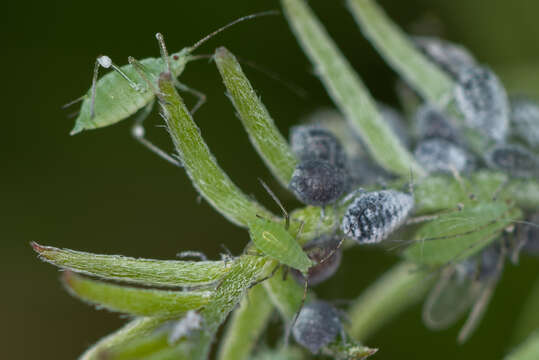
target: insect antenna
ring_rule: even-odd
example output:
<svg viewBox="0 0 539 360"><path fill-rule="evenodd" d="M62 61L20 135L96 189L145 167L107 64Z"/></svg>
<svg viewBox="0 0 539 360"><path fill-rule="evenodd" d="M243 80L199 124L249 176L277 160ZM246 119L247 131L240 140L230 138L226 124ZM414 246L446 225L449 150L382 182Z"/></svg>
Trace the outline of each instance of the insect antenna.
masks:
<svg viewBox="0 0 539 360"><path fill-rule="evenodd" d="M229 23L207 35L203 38L198 41L192 46L189 48L189 52L192 52L205 42L214 36L228 28L238 23L255 18L264 16L277 15L280 13L275 10L268 11L257 13L241 17Z"/></svg>
<svg viewBox="0 0 539 360"><path fill-rule="evenodd" d="M288 212L286 210L278 198L263 180L259 178L258 180L264 188L276 203L277 203L281 210L285 218L285 228L288 229L290 224L290 220Z"/></svg>

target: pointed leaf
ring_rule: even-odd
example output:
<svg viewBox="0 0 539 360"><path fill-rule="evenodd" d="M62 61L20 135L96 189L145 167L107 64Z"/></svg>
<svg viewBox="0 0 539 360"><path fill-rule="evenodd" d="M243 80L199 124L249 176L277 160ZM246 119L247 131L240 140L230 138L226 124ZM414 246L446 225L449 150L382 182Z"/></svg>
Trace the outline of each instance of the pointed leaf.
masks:
<svg viewBox="0 0 539 360"><path fill-rule="evenodd" d="M87 302L92 303L109 310L142 316L178 316L187 311L193 309L199 309L207 303L211 295L210 291L196 292L143 289L117 285L94 280L66 271L63 277L64 284L69 292L73 295Z"/></svg>

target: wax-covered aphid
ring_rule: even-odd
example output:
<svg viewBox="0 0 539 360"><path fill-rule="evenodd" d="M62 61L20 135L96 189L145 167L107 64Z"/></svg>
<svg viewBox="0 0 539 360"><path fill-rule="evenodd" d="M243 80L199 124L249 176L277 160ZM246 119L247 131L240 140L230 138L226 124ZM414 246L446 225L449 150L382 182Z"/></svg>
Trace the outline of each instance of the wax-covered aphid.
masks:
<svg viewBox="0 0 539 360"><path fill-rule="evenodd" d="M347 175L345 171L340 168L322 160L307 160L299 164L294 171L289 186L290 189L298 199L305 204L317 206L326 206L334 203L343 195L347 188Z"/></svg>
<svg viewBox="0 0 539 360"><path fill-rule="evenodd" d="M299 125L291 128L290 137L290 142L292 150L296 155L301 163L310 160L320 160L328 163L341 169L345 169L347 158L343 148L338 139L329 131L320 126L312 125Z"/></svg>
<svg viewBox="0 0 539 360"><path fill-rule="evenodd" d="M512 135L526 142L526 144L533 148L539 148L539 105L536 101L523 97L510 98L511 110L511 125Z"/></svg>
<svg viewBox="0 0 539 360"><path fill-rule="evenodd" d="M312 240L303 247L303 249L307 254L308 257L316 263L308 270L307 277L306 279L299 271L292 269L291 273L297 281L303 284L306 280L311 286L316 285L324 281L333 276L340 266L342 256L342 252L340 249L340 238L334 235L323 235Z"/></svg>
<svg viewBox="0 0 539 360"><path fill-rule="evenodd" d="M454 173L455 171L458 173L464 173L473 169L474 165L474 161L471 155L464 149L453 143L441 138L431 138L418 143L415 149L414 154L416 161L429 173Z"/></svg>
<svg viewBox="0 0 539 360"><path fill-rule="evenodd" d="M458 144L460 143L458 131L457 130L452 123L450 118L443 112L438 109L434 106L429 104L423 104L418 109L415 114L416 134L418 139L422 140L434 138L439 138Z"/></svg>
<svg viewBox="0 0 539 360"><path fill-rule="evenodd" d="M458 81L455 90L455 98L457 107L463 115L467 126L476 129L482 133L497 141L503 141L508 134L509 126L509 104L507 95L505 89L498 78L489 68L481 66L468 66L461 69L458 75Z"/></svg>
<svg viewBox="0 0 539 360"><path fill-rule="evenodd" d="M320 301L314 301L305 305L302 309L292 329L292 333L296 342L308 349L311 353L316 354L323 347L334 341L337 336L342 330L342 326L338 311L333 306L326 302Z"/></svg>
<svg viewBox="0 0 539 360"><path fill-rule="evenodd" d="M182 338L188 336L193 332L202 328L202 322L203 318L199 313L193 310L189 310L184 316L184 317L174 323L172 328L170 331L168 339L169 343L175 343Z"/></svg>
<svg viewBox="0 0 539 360"><path fill-rule="evenodd" d="M432 290L427 298L423 308L423 320L426 326L434 330L445 329L457 321L466 311L470 310L467 320L459 332L458 340L461 344L468 339L479 323L488 306L491 297L501 275L506 256L506 251L500 243L495 243L483 250L477 257L467 259L461 262L444 268L438 282Z"/></svg>
<svg viewBox="0 0 539 360"><path fill-rule="evenodd" d="M360 244L369 244L378 243L382 241L404 223L414 206L414 199L412 195L394 190L383 190L381 191L369 192L358 195L348 207L341 223L341 229L345 235L355 240Z"/></svg>
<svg viewBox="0 0 539 360"><path fill-rule="evenodd" d="M248 223L250 237L257 249L266 255L275 259L281 263L304 274L306 274L309 268L315 264L305 253L295 238L288 232L289 224L289 218L288 214L278 199L265 183L261 182L264 187L280 207L285 217L285 226L268 219L256 217Z"/></svg>
<svg viewBox="0 0 539 360"><path fill-rule="evenodd" d="M162 35L157 32L156 37L159 42L162 58L148 58L138 61L130 57L128 65L116 66L108 56L102 55L97 58L94 68L91 88L80 98L82 105L74 127L70 134L75 134L81 131L112 125L134 114L142 109L141 118L145 117L150 112L154 101L158 78L160 73L168 69L175 79L182 73L187 63L200 57L191 54L196 49L214 35L239 22L261 16L275 13L268 12L242 17L215 31L194 44L168 56L166 52ZM177 82L178 87L184 91L188 91L199 97L199 101L193 111L204 102L204 95ZM114 69L98 80L98 71L100 67ZM144 74L136 70L136 62L140 69L144 69ZM148 81L156 86L153 90L147 84Z"/></svg>
<svg viewBox="0 0 539 360"><path fill-rule="evenodd" d="M416 46L433 62L440 66L445 71L454 78L458 76L460 70L464 67L477 64L476 63L475 59L467 49L459 44L455 44L441 38L426 36L417 36L412 38Z"/></svg>
<svg viewBox="0 0 539 360"><path fill-rule="evenodd" d="M506 173L516 177L526 177L537 176L539 173L539 157L534 153L519 145L511 144L498 144L491 148L484 156L486 162L489 167L506 172Z"/></svg>

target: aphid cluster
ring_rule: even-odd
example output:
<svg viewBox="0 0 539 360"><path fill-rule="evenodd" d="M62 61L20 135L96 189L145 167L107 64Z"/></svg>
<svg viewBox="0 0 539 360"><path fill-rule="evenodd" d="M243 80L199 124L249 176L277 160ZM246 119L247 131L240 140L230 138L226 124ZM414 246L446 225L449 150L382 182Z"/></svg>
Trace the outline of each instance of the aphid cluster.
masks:
<svg viewBox="0 0 539 360"><path fill-rule="evenodd" d="M416 46L432 61L454 78L458 77L458 75L463 67L472 66L476 64L475 59L465 47L436 37L421 36L417 36L413 38L413 40Z"/></svg>

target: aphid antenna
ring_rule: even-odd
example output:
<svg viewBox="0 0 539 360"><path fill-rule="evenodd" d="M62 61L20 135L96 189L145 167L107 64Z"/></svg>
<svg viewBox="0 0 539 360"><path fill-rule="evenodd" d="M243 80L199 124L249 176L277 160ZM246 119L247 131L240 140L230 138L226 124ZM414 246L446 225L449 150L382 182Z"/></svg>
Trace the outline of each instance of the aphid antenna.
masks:
<svg viewBox="0 0 539 360"><path fill-rule="evenodd" d="M188 48L188 51L191 52L195 50L203 44L214 36L232 26L244 21L260 17L267 16L277 15L280 13L276 10L271 10L269 11L261 12L248 15L239 18L231 22L212 32L201 39L195 43L195 44Z"/></svg>
<svg viewBox="0 0 539 360"><path fill-rule="evenodd" d="M344 242L345 238L344 236L343 236L336 247L324 258L319 262L319 264L323 264L324 263L332 257L340 248Z"/></svg>
<svg viewBox="0 0 539 360"><path fill-rule="evenodd" d="M290 220L288 212L286 210L280 201L277 197L265 182L260 178L258 178L259 181L266 191L278 205L280 208L285 218L285 228L288 229L290 224Z"/></svg>

